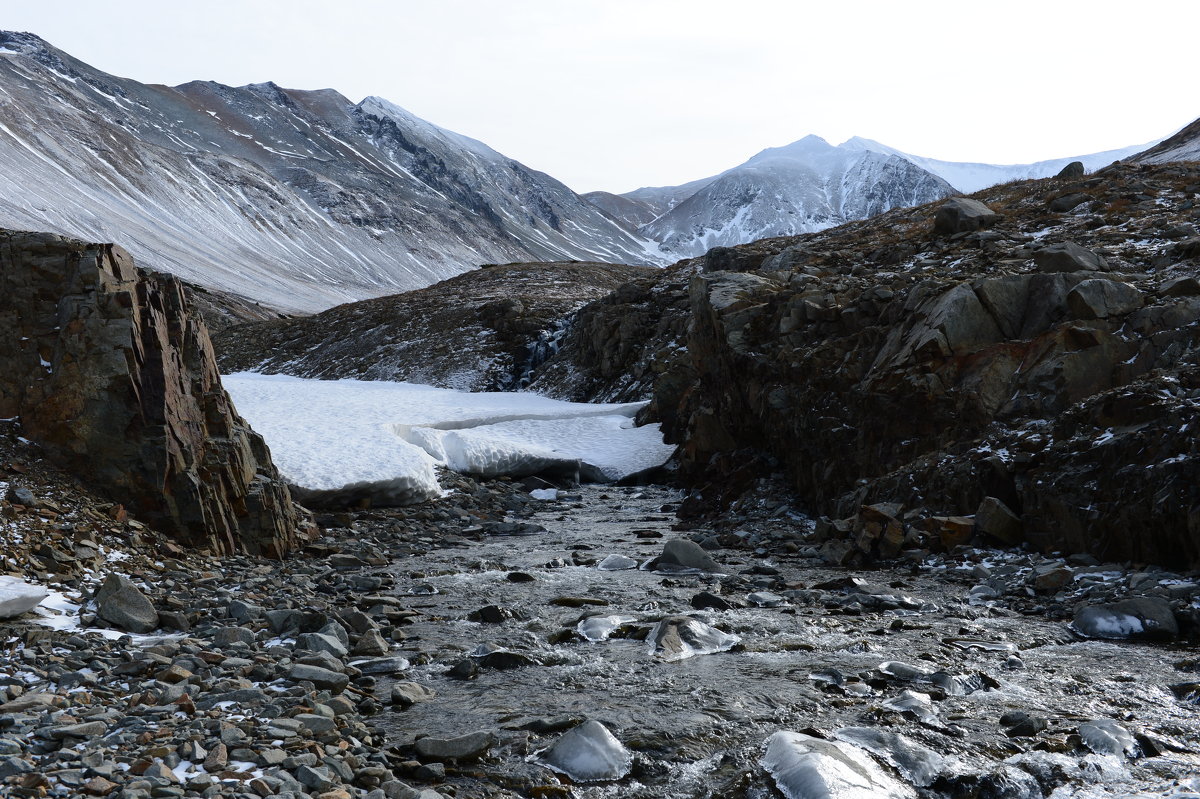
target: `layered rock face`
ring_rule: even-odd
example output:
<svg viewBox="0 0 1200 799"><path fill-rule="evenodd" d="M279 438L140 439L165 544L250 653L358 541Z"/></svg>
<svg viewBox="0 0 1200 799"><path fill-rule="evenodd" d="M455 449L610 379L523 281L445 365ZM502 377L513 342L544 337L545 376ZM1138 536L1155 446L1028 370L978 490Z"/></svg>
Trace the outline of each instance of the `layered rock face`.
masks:
<svg viewBox="0 0 1200 799"><path fill-rule="evenodd" d="M652 405L670 439L682 444L683 471L715 505L734 496L765 471L781 469L816 511L836 517L857 516L867 504L894 503L880 514L896 520L894 539L882 549L877 538L888 525L849 525L863 554L887 554L928 543L923 534L948 517L976 517L1016 541L1022 537L1040 548L1088 552L1104 559L1200 564L1200 460L1195 432L1200 424L1200 247L1193 246L1200 166L1177 164L1154 168L1116 167L1090 179L1029 181L976 194L997 216L934 220L939 204L907 209L823 233L721 251L664 273L665 283L688 281L691 319L686 354L663 366ZM1006 513L1017 525L995 522Z"/></svg>
<svg viewBox="0 0 1200 799"><path fill-rule="evenodd" d="M0 232L0 362L6 378L0 385L0 417L20 417L26 436L41 444L52 458L133 511L143 521L189 545L275 556L294 546L305 521L275 469L263 440L237 415L221 385L206 327L185 299L181 283L174 277L138 269L125 251L113 245L89 244L55 234Z"/></svg>

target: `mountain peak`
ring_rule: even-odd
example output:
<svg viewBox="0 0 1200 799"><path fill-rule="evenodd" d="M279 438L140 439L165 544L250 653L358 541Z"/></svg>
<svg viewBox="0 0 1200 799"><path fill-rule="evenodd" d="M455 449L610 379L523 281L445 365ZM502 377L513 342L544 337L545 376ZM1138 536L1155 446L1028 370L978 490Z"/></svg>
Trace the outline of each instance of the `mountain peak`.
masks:
<svg viewBox="0 0 1200 799"><path fill-rule="evenodd" d="M0 31L0 55L31 55L40 52L47 52L53 48L42 38L32 33L11 31Z"/></svg>

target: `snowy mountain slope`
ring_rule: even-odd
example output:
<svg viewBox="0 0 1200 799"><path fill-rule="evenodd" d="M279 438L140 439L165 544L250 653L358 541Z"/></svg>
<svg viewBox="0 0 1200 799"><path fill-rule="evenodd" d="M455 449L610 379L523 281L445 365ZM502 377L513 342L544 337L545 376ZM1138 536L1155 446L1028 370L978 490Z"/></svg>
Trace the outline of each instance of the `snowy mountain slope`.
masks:
<svg viewBox="0 0 1200 799"><path fill-rule="evenodd" d="M0 226L44 230L124 245L143 265L173 272L191 281L287 309L306 311L426 285L486 262L560 260L648 263L657 260L647 244L552 178L507 158L481 143L423 121L387 101L371 97L356 105L334 91L287 91L270 83L234 88L206 81L172 87L142 84L96 71L30 34L0 33L0 212Z"/></svg>
<svg viewBox="0 0 1200 799"><path fill-rule="evenodd" d="M681 258L699 255L714 246L731 246L766 237L813 232L903 206L922 204L952 194L954 189L942 179L897 156L877 153L861 148L833 147L820 137L810 136L786 146L762 151L747 162L716 177L654 221L640 228L639 232L660 242L663 250Z"/></svg>
<svg viewBox="0 0 1200 799"><path fill-rule="evenodd" d="M991 186L1016 180L1043 178L1054 176L1069 163L1080 161L1087 170L1091 171L1129 157L1151 146L1144 144L1090 154L1045 160L1027 164L1004 165L946 161L909 154L868 139L854 137L838 146L848 148L857 148L901 157L945 180L961 193L972 193Z"/></svg>
<svg viewBox="0 0 1200 799"><path fill-rule="evenodd" d="M1173 161L1200 161L1200 119L1197 119L1172 136L1134 156L1130 160L1137 163L1165 163Z"/></svg>
<svg viewBox="0 0 1200 799"><path fill-rule="evenodd" d="M632 230L652 221L661 214L647 203L604 191L592 191L581 195L585 200L598 208L617 221L622 223Z"/></svg>

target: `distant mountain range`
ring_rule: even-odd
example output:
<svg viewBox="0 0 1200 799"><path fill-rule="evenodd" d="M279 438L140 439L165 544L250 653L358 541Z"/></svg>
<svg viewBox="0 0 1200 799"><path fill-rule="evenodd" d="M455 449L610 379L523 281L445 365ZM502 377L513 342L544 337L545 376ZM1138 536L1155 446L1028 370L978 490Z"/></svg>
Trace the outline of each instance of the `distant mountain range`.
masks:
<svg viewBox="0 0 1200 799"><path fill-rule="evenodd" d="M766 237L814 232L901 206L928 202L953 193L972 193L985 187L1014 180L1053 176L1069 163L1080 160L1089 171L1136 154L1150 145L1014 165L951 162L911 155L868 139L854 137L835 147L819 137L810 135L786 146L764 150L742 164L714 176L675 186L642 188L620 195L597 191L583 196L637 234L659 242L664 252L677 258L699 255L714 246L731 246Z"/></svg>
<svg viewBox="0 0 1200 799"><path fill-rule="evenodd" d="M267 83L234 88L206 81L173 87L146 85L100 72L27 33L0 34L0 226L47 231L124 245L142 264L285 309L313 311L343 302L421 287L488 262L584 260L641 264L662 263L653 245L617 224L561 183L471 139L427 123L383 99L370 97L356 104L332 90L295 91Z"/></svg>
<svg viewBox="0 0 1200 799"><path fill-rule="evenodd" d="M168 87L114 77L74 59L31 33L0 34L0 227L48 231L126 246L142 264L288 311L312 312L337 304L421 287L490 262L573 260L656 265L769 236L812 232L879 213L1008 180L1052 175L1073 159L1092 169L1143 150L1144 146L1022 165L963 164L915 156L856 137L835 147L815 136L765 151L722 173L678 186L578 195L552 177L523 165L472 139L424 121L380 97L353 102L332 90L300 91L265 82L236 88L203 81ZM1196 152L1195 136L1168 151L1155 148L1162 159Z"/></svg>

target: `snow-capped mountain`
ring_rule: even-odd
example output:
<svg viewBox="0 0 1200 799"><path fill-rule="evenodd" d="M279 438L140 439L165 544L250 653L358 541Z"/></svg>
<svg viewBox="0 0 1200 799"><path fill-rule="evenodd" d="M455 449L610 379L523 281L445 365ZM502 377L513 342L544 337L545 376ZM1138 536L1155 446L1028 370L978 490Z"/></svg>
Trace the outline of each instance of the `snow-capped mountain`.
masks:
<svg viewBox="0 0 1200 799"><path fill-rule="evenodd" d="M1200 161L1200 119L1197 119L1172 136L1134 156L1130 160L1139 163L1165 163L1173 161Z"/></svg>
<svg viewBox="0 0 1200 799"><path fill-rule="evenodd" d="M898 156L942 178L961 193L973 193L987 187L1016 180L1050 177L1059 173L1067 164L1078 161L1089 171L1107 166L1115 161L1122 160L1146 149L1151 144L1144 144L1084 155L1064 157L1025 164L1002 165L979 163L946 161L909 154L868 139L853 137L839 147L856 148Z"/></svg>
<svg viewBox="0 0 1200 799"><path fill-rule="evenodd" d="M142 265L172 272L192 281L286 309L307 311L426 285L487 262L570 260L656 263L654 248L548 175L532 170L476 141L428 123L381 98L370 97L356 104L332 90L292 91L267 83L235 88L206 81L173 87L146 85L100 72L27 33L0 34L0 226L51 231L126 246Z"/></svg>
<svg viewBox="0 0 1200 799"><path fill-rule="evenodd" d="M809 136L786 146L764 150L743 164L706 181L696 181L702 186L638 231L659 242L663 250L679 258L700 255L713 246L731 246L766 237L813 232L887 211L891 208L925 203L955 193L951 184L903 158L858 147L834 147L818 136ZM662 191L659 196L669 201L673 195Z"/></svg>

